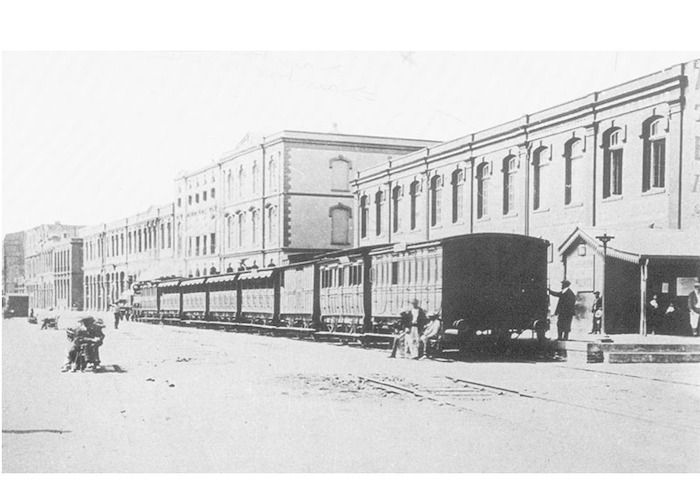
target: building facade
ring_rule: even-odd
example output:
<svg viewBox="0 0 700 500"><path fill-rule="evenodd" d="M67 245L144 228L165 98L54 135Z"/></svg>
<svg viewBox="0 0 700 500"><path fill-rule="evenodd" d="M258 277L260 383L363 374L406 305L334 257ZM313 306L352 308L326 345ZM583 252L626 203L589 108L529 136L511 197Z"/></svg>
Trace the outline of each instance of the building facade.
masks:
<svg viewBox="0 0 700 500"><path fill-rule="evenodd" d="M105 310L113 303L128 296L132 284L137 281L153 279L159 277L179 274L173 260L174 231L173 204L167 204L160 206L153 206L144 212L119 220L83 228L79 233L83 241L83 293L85 308L91 310Z"/></svg>
<svg viewBox="0 0 700 500"><path fill-rule="evenodd" d="M54 290L54 308L67 310L82 310L84 306L83 283L83 241L79 238L67 238L55 243L52 250Z"/></svg>
<svg viewBox="0 0 700 500"><path fill-rule="evenodd" d="M53 224L45 224L29 230L25 232L25 291L29 296L30 308L39 309L45 309L56 307L56 289L54 252L57 247L62 245L68 240L75 238L81 226L67 225L57 222Z"/></svg>
<svg viewBox="0 0 700 500"><path fill-rule="evenodd" d="M199 276L253 267L264 267L283 264L300 257L322 251L350 247L353 242L354 203L349 180L357 173L389 157L405 154L437 143L431 141L351 135L285 131L267 137L248 135L233 151L226 153L215 163L176 179L175 223L177 238L176 255L186 276Z"/></svg>
<svg viewBox="0 0 700 500"><path fill-rule="evenodd" d="M21 294L25 293L25 279L24 264L25 252L24 248L25 244L25 232L17 232L5 235L3 242L3 295L16 293Z"/></svg>
<svg viewBox="0 0 700 500"><path fill-rule="evenodd" d="M513 232L550 240L550 283L555 287L568 273L558 249L576 227L603 227L609 230L658 228L687 231L687 244L700 254L698 243L691 238L700 223L700 61L691 61L519 119L389 161L362 172L354 184L358 212L355 245L436 239L452 235L485 232ZM590 292L601 286L593 277L583 292Z"/></svg>

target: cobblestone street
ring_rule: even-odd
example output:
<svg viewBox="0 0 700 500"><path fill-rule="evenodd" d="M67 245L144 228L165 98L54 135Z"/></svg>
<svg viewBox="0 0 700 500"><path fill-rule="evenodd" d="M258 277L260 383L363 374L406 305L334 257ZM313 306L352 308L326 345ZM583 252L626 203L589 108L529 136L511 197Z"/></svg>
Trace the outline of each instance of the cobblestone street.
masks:
<svg viewBox="0 0 700 500"><path fill-rule="evenodd" d="M585 472L700 472L700 365L576 365L563 363L414 361L388 358L385 350L216 331L176 328L126 322L116 331L109 325L101 354L104 373L60 373L68 345L64 328L73 322L69 312L60 321L61 330L42 331L22 319L3 320L3 472ZM469 381L468 388L446 377ZM391 386L415 390L416 395Z"/></svg>

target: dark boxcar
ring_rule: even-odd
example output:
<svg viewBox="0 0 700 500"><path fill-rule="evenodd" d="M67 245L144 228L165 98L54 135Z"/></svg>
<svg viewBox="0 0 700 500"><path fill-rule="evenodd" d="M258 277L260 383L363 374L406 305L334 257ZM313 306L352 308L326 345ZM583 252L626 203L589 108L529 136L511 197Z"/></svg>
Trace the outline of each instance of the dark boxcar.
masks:
<svg viewBox="0 0 700 500"><path fill-rule="evenodd" d="M549 243L541 239L518 235L485 233L445 239L442 243L443 262L442 271L442 317L445 328L457 328L462 335L472 336L478 332L499 333L505 334L509 331L538 330L541 334L545 332L548 306L547 285L547 251Z"/></svg>

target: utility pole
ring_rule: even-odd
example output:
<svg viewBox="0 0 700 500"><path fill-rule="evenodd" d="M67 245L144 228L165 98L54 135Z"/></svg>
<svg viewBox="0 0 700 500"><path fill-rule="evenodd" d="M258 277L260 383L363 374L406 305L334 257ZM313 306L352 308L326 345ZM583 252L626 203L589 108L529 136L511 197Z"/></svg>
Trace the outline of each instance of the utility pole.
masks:
<svg viewBox="0 0 700 500"><path fill-rule="evenodd" d="M603 284L602 285L602 306L601 331L601 335L606 335L606 313L607 291L605 287L606 281L605 277L607 260L607 245L610 241L614 239L614 236L607 235L605 232L602 236L596 236L596 238L602 242L604 249L603 267L602 280Z"/></svg>

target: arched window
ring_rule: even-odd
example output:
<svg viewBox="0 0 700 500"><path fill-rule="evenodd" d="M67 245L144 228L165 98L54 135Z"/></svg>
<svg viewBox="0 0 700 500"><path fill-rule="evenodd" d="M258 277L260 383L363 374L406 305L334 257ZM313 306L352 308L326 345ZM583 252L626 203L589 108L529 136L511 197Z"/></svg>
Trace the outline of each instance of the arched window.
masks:
<svg viewBox="0 0 700 500"><path fill-rule="evenodd" d="M383 205L384 195L383 191L379 190L375 195L374 199L375 203L375 231L377 236L381 235L382 229L382 209Z"/></svg>
<svg viewBox="0 0 700 500"><path fill-rule="evenodd" d="M666 140L663 119L655 117L645 122L643 133L644 141L643 174L643 191L647 191L653 188L665 188Z"/></svg>
<svg viewBox="0 0 700 500"><path fill-rule="evenodd" d="M418 210L420 198L420 183L417 179L416 181L411 182L409 191L410 199L410 229L413 230L418 227Z"/></svg>
<svg viewBox="0 0 700 500"><path fill-rule="evenodd" d="M233 198L233 175L231 170L228 170L226 180L227 178L226 185L226 196L229 201Z"/></svg>
<svg viewBox="0 0 700 500"><path fill-rule="evenodd" d="M367 235L368 213L369 209L368 204L368 197L364 194L360 199L360 234L361 238L365 238Z"/></svg>
<svg viewBox="0 0 700 500"><path fill-rule="evenodd" d="M503 214L506 215L512 213L515 209L515 176L517 169L517 160L515 155L508 155L503 161L502 169L503 177Z"/></svg>
<svg viewBox="0 0 700 500"><path fill-rule="evenodd" d="M277 244L278 238L278 223L277 206L270 206L267 211L267 230L268 234L267 238L267 242L269 246L273 246Z"/></svg>
<svg viewBox="0 0 700 500"><path fill-rule="evenodd" d="M350 162L342 157L339 157L331 160L330 164L332 180L332 185L331 189L334 191L349 191L349 180Z"/></svg>
<svg viewBox="0 0 700 500"><path fill-rule="evenodd" d="M477 218L483 218L488 216L489 186L490 172L490 165L487 163L482 163L477 168Z"/></svg>
<svg viewBox="0 0 700 500"><path fill-rule="evenodd" d="M437 226L441 221L441 209L442 187L442 179L440 175L434 175L430 182L430 195L431 211L430 215L431 219L431 226Z"/></svg>
<svg viewBox="0 0 700 500"><path fill-rule="evenodd" d="M251 183L252 181L252 192L257 194L258 190L258 169L257 162L254 162L252 168Z"/></svg>
<svg viewBox="0 0 700 500"><path fill-rule="evenodd" d="M400 227L400 201L402 193L402 186L395 186L392 190L392 229L394 233L398 232Z"/></svg>
<svg viewBox="0 0 700 500"><path fill-rule="evenodd" d="M583 171L582 160L583 155L582 148L582 141L579 139L572 139L566 143L565 148L565 205L581 202L581 196L583 180Z"/></svg>
<svg viewBox="0 0 700 500"><path fill-rule="evenodd" d="M347 245L351 243L350 238L350 225L351 211L350 207L339 204L330 209L329 214L331 218L331 244L338 245Z"/></svg>
<svg viewBox="0 0 700 500"><path fill-rule="evenodd" d="M274 158L271 158L268 165L268 173L267 178L268 190L271 192L277 192L277 166Z"/></svg>
<svg viewBox="0 0 700 500"><path fill-rule="evenodd" d="M451 176L452 194L452 222L455 223L463 219L464 193L464 171L460 168L459 168L453 172Z"/></svg>
<svg viewBox="0 0 700 500"><path fill-rule="evenodd" d="M607 131L603 136L604 157L603 172L603 198L608 198L611 196L622 194L623 158L623 149L622 132L620 128L614 128Z"/></svg>
<svg viewBox="0 0 700 500"><path fill-rule="evenodd" d="M543 169L547 162L548 148L544 146L536 149L533 155L533 209L537 210L543 207L545 203L543 186L544 182Z"/></svg>
<svg viewBox="0 0 700 500"><path fill-rule="evenodd" d="M246 233L245 227L246 223L246 213L242 212L238 214L238 246L239 248L244 246L245 239Z"/></svg>
<svg viewBox="0 0 700 500"><path fill-rule="evenodd" d="M244 187L245 181L245 172L243 166L244 165L240 165L238 171L238 197L242 197L244 192L245 186Z"/></svg>
<svg viewBox="0 0 700 500"><path fill-rule="evenodd" d="M178 221L177 228L177 233L178 243L177 247L178 255L182 255L182 224Z"/></svg>
<svg viewBox="0 0 700 500"><path fill-rule="evenodd" d="M258 244L259 238L258 236L259 226L260 211L256 209L252 211L251 216L251 244L254 246Z"/></svg>

